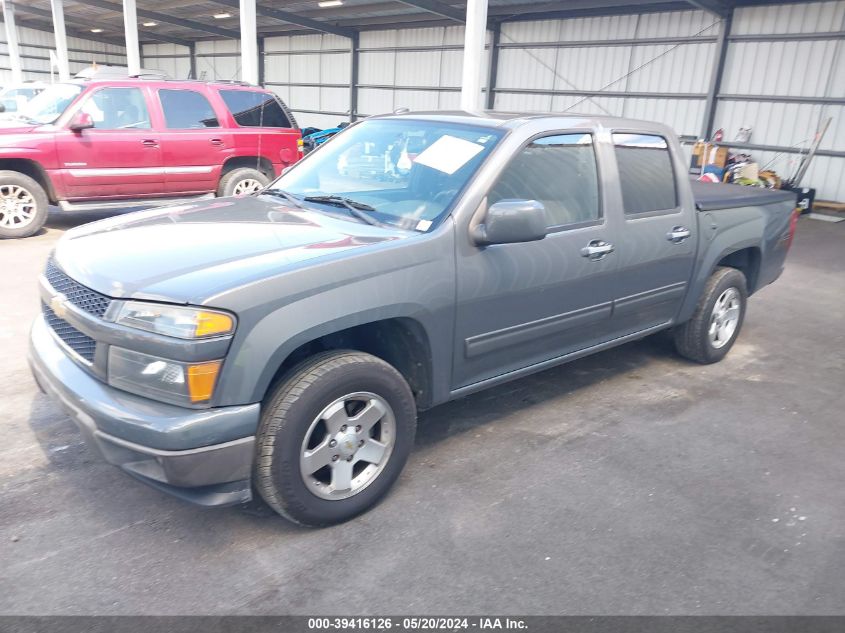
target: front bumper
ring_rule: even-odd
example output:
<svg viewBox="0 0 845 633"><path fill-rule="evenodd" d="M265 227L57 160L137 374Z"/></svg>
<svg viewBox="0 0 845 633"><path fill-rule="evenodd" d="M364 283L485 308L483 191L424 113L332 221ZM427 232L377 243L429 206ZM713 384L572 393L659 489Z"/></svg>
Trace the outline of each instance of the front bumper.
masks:
<svg viewBox="0 0 845 633"><path fill-rule="evenodd" d="M60 403L79 427L88 445L107 461L148 484L192 502L207 506L229 505L249 501L251 497L250 481L254 452L255 435L231 438L250 428L254 434L259 418L259 404L194 410L156 402L114 389L88 373L69 357L40 315L33 324L30 339L29 360L33 375L40 388Z"/></svg>

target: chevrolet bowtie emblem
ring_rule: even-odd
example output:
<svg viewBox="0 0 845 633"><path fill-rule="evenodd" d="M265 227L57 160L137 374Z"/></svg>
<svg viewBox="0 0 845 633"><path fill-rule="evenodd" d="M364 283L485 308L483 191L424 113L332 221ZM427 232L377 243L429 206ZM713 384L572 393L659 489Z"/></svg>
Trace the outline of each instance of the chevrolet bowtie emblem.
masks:
<svg viewBox="0 0 845 633"><path fill-rule="evenodd" d="M51 298L50 303L50 308L56 316L63 319L66 317L67 311L66 296L60 293Z"/></svg>

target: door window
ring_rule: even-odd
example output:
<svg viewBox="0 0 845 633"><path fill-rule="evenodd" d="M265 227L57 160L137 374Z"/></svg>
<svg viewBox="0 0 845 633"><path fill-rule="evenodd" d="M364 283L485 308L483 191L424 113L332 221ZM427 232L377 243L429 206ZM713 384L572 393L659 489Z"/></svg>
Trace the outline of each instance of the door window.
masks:
<svg viewBox="0 0 845 633"><path fill-rule="evenodd" d="M675 178L671 157L666 140L662 137L654 135L624 134L613 134L613 138L623 199L624 210L626 214L634 214L663 211L674 211L678 205Z"/></svg>
<svg viewBox="0 0 845 633"><path fill-rule="evenodd" d="M250 127L292 128L291 122L274 96L268 93L243 90L220 90L220 94L230 112L239 126Z"/></svg>
<svg viewBox="0 0 845 633"><path fill-rule="evenodd" d="M95 129L104 130L131 129L150 129L150 120L143 92L137 88L103 88L95 92L83 103L81 110L91 116Z"/></svg>
<svg viewBox="0 0 845 633"><path fill-rule="evenodd" d="M491 190L488 199L490 204L507 199L537 200L545 206L550 228L597 221L601 218L596 160L591 134L578 133L555 135L536 139L527 146L510 162Z"/></svg>
<svg viewBox="0 0 845 633"><path fill-rule="evenodd" d="M200 93L192 90L184 90L164 89L158 91L166 123L167 129L193 129L216 128L220 126L219 122L213 109L207 98Z"/></svg>

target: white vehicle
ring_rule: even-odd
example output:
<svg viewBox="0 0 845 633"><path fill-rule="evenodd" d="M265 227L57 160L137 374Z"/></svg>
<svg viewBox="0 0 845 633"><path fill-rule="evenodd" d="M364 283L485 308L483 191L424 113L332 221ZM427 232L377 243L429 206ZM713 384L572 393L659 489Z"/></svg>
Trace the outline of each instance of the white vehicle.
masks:
<svg viewBox="0 0 845 633"><path fill-rule="evenodd" d="M13 113L20 110L35 96L44 90L48 85L40 82L31 81L18 84L14 84L4 87L0 92L0 112Z"/></svg>

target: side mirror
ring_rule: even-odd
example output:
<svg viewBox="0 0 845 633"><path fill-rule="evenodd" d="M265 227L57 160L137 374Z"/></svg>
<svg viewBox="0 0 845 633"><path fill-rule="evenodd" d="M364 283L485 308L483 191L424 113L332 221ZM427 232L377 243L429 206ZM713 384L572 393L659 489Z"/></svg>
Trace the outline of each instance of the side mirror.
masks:
<svg viewBox="0 0 845 633"><path fill-rule="evenodd" d="M85 129L94 128L94 122L90 114L82 111L77 111L72 118L69 125L69 129L75 132L80 132Z"/></svg>
<svg viewBox="0 0 845 633"><path fill-rule="evenodd" d="M534 200L500 200L489 207L483 223L478 225L473 232L473 241L478 245L503 244L535 241L543 239L547 234L548 223L545 208L541 202Z"/></svg>

